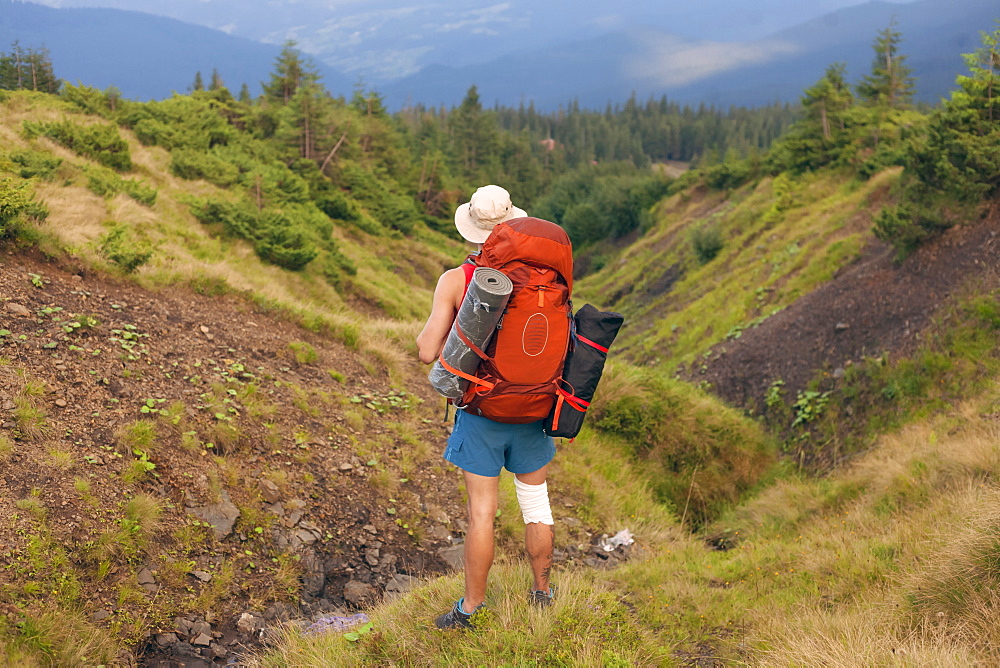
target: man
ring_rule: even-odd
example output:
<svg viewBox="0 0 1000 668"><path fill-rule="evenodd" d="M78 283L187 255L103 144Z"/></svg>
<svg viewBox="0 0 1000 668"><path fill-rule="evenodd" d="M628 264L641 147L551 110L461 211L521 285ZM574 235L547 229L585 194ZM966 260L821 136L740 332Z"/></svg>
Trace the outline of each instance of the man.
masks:
<svg viewBox="0 0 1000 668"><path fill-rule="evenodd" d="M515 487L526 525L525 545L535 580L528 600L539 606L551 605L553 593L549 580L552 558L554 531L546 484L546 468L556 452L553 440L544 433L541 421L524 424L501 423L457 409L454 428L444 454L445 459L462 469L468 497L468 526L465 543L465 594L449 611L435 619L438 628L469 628L472 613L484 607L488 574L494 558L494 521L498 505L498 484L501 467L515 473ZM460 266L442 273L435 290L431 314L416 341L420 361L429 364L438 359L463 300L468 279L466 271ZM506 190L492 184L478 189L469 202L459 207L455 215L456 227L463 237L480 248L498 223L528 215L513 205Z"/></svg>

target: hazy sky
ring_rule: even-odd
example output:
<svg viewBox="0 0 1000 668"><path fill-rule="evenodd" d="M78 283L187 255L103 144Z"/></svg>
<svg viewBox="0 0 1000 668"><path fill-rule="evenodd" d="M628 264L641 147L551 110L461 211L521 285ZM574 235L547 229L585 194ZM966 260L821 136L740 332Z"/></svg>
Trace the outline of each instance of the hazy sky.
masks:
<svg viewBox="0 0 1000 668"><path fill-rule="evenodd" d="M376 81L408 75L429 64L474 65L505 55L557 44L594 38L612 31L651 27L675 36L681 41L706 43L692 49L688 63L702 62L709 68L720 52L737 48L749 59L767 56L781 45L744 44L838 9L863 3L859 0L706 0L695 2L675 0L537 0L468 0L460 5L452 0L409 2L398 0L153 0L33 0L53 7L106 7L149 12L219 29L237 36L278 44L294 38L299 48L340 71L357 73ZM676 76L691 76L689 70Z"/></svg>

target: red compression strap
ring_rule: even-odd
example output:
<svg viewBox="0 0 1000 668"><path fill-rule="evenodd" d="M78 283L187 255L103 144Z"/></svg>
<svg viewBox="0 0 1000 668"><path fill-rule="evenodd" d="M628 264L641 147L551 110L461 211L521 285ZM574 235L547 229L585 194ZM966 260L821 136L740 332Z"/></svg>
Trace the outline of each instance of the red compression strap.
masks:
<svg viewBox="0 0 1000 668"><path fill-rule="evenodd" d="M578 334L577 333L577 338L581 341L594 348L606 354L609 353L609 349L600 345L595 342L588 339Z"/></svg>
<svg viewBox="0 0 1000 668"><path fill-rule="evenodd" d="M454 325L454 329L459 338L468 348L484 361L488 361L489 357L477 346L469 339L458 325L457 320Z"/></svg>
<svg viewBox="0 0 1000 668"><path fill-rule="evenodd" d="M559 395L556 402L552 418L552 431L556 431L558 428L559 420L561 413L562 406L565 400L563 396Z"/></svg>
<svg viewBox="0 0 1000 668"><path fill-rule="evenodd" d="M455 375L476 384L484 387L489 390L496 386L494 384L466 373L450 365L440 355L439 361L446 370Z"/></svg>
<svg viewBox="0 0 1000 668"><path fill-rule="evenodd" d="M557 388L557 393L560 399L564 400L579 411L584 412L592 404L580 398L566 392L560 388Z"/></svg>

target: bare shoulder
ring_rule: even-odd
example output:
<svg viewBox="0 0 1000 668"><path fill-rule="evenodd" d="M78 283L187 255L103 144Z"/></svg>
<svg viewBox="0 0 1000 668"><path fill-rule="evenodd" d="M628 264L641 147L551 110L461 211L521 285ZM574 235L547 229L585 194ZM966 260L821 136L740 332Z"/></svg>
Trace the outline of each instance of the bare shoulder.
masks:
<svg viewBox="0 0 1000 668"><path fill-rule="evenodd" d="M455 303L456 308L459 306L465 291L465 272L460 266L446 271L439 278L435 292L442 298L446 298L451 302Z"/></svg>

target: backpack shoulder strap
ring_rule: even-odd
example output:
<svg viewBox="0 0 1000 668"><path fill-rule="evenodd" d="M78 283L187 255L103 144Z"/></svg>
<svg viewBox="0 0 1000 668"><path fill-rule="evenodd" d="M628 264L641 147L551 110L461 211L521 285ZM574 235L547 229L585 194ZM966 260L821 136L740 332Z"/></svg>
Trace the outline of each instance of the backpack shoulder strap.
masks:
<svg viewBox="0 0 1000 668"><path fill-rule="evenodd" d="M474 272L477 267L475 260L479 253L473 253L468 256L461 266L465 275L465 289L463 293L463 299L468 290L468 288L472 280Z"/></svg>

